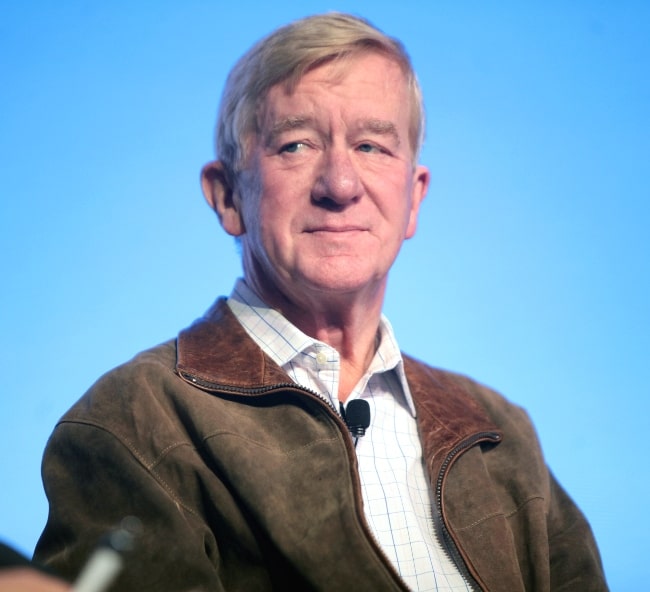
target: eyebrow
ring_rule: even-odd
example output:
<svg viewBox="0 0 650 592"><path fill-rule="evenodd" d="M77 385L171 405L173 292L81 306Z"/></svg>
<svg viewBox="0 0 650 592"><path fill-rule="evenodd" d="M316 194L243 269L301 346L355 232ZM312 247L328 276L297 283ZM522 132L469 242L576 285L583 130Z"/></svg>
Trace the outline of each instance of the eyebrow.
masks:
<svg viewBox="0 0 650 592"><path fill-rule="evenodd" d="M269 145L276 138L283 133L299 129L303 129L314 125L314 117L307 115L297 115L284 117L274 122L270 129L266 135L266 141ZM400 137L395 124L391 121L373 118L363 119L357 121L357 129L361 131L365 131L379 135L392 137L399 146L400 142Z"/></svg>
<svg viewBox="0 0 650 592"><path fill-rule="evenodd" d="M368 131L380 135L392 136L399 146L400 142L400 137L394 123L388 120L372 119L368 119L366 120L361 120L359 128L363 131Z"/></svg>
<svg viewBox="0 0 650 592"><path fill-rule="evenodd" d="M310 116L290 116L284 117L273 123L270 129L266 135L266 143L270 144L279 135L286 132L298 129L303 129L314 123L314 119Z"/></svg>

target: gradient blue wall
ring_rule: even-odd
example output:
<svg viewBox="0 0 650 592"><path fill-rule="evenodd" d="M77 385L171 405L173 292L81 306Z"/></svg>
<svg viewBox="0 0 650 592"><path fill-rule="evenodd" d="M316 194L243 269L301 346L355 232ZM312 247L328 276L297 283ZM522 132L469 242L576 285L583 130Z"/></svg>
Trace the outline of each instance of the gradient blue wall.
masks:
<svg viewBox="0 0 650 592"><path fill-rule="evenodd" d="M3 371L0 414L1 485L0 490L0 537L30 553L47 517L47 506L39 478L40 455L55 421L100 374L144 348L172 336L230 288L240 269L235 247L201 199L198 169L213 156L211 134L221 85L232 62L257 38L290 19L330 9L358 12L406 42L420 76L428 108L428 137L422 159L434 176L416 237L407 243L391 277L386 307L404 350L435 365L464 372L498 389L531 412L551 467L591 520L613 590L641 590L646 584L645 552L650 524L645 508L650 482L644 448L649 408L649 268L650 6L647 2L523 2L303 1L296 7L243 0L236 2L0 2L0 322Z"/></svg>

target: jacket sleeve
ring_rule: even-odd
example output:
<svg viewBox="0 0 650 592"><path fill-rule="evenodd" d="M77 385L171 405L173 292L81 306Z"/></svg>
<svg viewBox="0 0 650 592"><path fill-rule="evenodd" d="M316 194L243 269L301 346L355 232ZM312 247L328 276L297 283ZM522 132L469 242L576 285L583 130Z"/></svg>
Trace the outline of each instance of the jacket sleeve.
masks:
<svg viewBox="0 0 650 592"><path fill-rule="evenodd" d="M56 428L46 448L42 470L45 489L50 505L48 521L35 550L34 558L52 568L63 577L73 580L81 569L101 537L114 528L127 516L136 516L143 523L143 533L137 538L134 550L127 555L124 569L114 587L122 591L158 591L223 590L217 571L218 562L217 547L213 535L200 517L173 495L128 445L99 426L80 422L62 422Z"/></svg>
<svg viewBox="0 0 650 592"><path fill-rule="evenodd" d="M600 592L608 589L597 545L588 521L579 508L558 482L548 467L534 426L525 410L513 404L494 391L463 377L459 380L487 412L490 418L503 433L503 441L494 447L487 446L482 452L480 462L469 453L459 460L456 474L451 473L447 487L456 507L452 525L462 537L464 546L473 548L473 557L482 578L488 580L487 589L525 589L555 592ZM492 535L502 552L511 542L521 576L520 588L513 583L507 588L503 587L503 575L494 571L493 549L485 545L482 535ZM479 523L480 514L474 515L482 505L472 502L466 490L468 483L475 483L482 471L486 471L485 480L473 488L474 498L481 500L488 499L494 509L493 516L503 515L510 534L506 535L498 528L499 519L484 521L483 533L474 525Z"/></svg>
<svg viewBox="0 0 650 592"><path fill-rule="evenodd" d="M549 537L548 541L550 566L551 590L555 592L604 592L608 590L599 552L591 529L585 517L551 473L550 478L551 497L548 519Z"/></svg>

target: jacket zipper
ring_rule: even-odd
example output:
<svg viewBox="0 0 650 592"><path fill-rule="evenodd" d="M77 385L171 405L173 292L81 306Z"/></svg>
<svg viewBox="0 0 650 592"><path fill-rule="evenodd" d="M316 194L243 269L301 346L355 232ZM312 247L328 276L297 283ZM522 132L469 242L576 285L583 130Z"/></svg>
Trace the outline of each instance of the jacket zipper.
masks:
<svg viewBox="0 0 650 592"><path fill-rule="evenodd" d="M469 587L474 591L480 592L482 588L470 572L455 543L446 524L442 510L442 486L445 475L457 457L477 444L484 441L499 442L501 438L500 434L493 432L480 432L457 444L447 455L438 474L435 490L435 503L438 520L434 519L434 530L440 539L441 547L446 550L450 558L457 567L461 575L466 581Z"/></svg>
<svg viewBox="0 0 650 592"><path fill-rule="evenodd" d="M282 383L278 383L261 387L250 388L242 387L236 387L228 385L213 383L196 377L189 373L180 371L179 375L192 384L213 392L254 395L261 395L273 392L279 390L283 390L287 389L306 393L316 398L332 410L337 417L342 418L340 413L329 400L322 396L317 392L292 382Z"/></svg>
<svg viewBox="0 0 650 592"><path fill-rule="evenodd" d="M281 390L289 390L306 394L320 402L332 412L336 420L335 422L345 439L349 434L341 414L330 401L315 391L292 382L286 383L278 383L261 387L249 388L213 383L199 378L189 373L179 371L179 375L185 380L192 384L210 391L237 394L262 395ZM382 559L386 568L402 589L408 592L408 588L390 561L367 524L361 500L360 483L355 488L356 506L361 525L367 537L371 542L377 553ZM346 445L349 460L356 462L356 455L354 448ZM353 481L358 482L358 475L353 475ZM354 466L351 461L350 466Z"/></svg>

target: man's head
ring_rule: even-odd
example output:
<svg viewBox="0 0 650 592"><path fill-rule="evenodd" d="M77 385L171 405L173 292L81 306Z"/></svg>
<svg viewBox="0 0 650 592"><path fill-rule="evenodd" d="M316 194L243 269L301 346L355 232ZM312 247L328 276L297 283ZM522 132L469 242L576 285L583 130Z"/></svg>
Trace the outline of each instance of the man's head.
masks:
<svg viewBox="0 0 650 592"><path fill-rule="evenodd" d="M359 19L342 15L327 15L308 18L283 28L256 45L235 66L224 91L218 127L218 160L205 166L202 180L205 195L227 233L240 238L245 278L267 303L284 311L349 306L352 300L373 302L374 309L379 308L389 270L404 240L414 235L419 206L426 193L429 177L427 168L415 164L421 142L423 120L419 88L402 46Z"/></svg>
<svg viewBox="0 0 650 592"><path fill-rule="evenodd" d="M304 18L277 29L254 45L234 66L226 82L222 96L216 129L216 152L230 181L235 181L237 174L245 165L252 139L259 131L259 108L271 88L282 82L290 91L307 71L328 61L341 60L366 52L380 52L397 63L404 74L408 88L410 117L410 139L414 165L417 161L424 136L424 109L420 88L409 57L400 41L384 34L362 18L340 13L330 13Z"/></svg>

